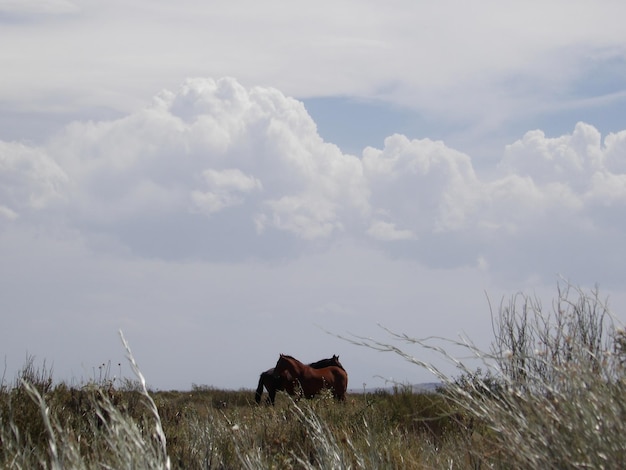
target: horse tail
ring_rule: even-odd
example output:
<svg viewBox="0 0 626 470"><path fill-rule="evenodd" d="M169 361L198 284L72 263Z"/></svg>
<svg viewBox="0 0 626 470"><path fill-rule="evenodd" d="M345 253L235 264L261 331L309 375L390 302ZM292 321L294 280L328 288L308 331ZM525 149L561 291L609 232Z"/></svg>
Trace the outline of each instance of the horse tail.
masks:
<svg viewBox="0 0 626 470"><path fill-rule="evenodd" d="M263 392L264 382L264 378L265 372L264 372L260 374L260 376L257 389L256 388L255 399L255 400L258 405L261 401L262 394Z"/></svg>

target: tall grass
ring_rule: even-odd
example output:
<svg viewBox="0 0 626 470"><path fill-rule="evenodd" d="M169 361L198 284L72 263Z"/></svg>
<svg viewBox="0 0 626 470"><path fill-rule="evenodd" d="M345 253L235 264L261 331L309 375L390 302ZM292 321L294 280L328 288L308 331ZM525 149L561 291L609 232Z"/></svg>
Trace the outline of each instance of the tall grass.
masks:
<svg viewBox="0 0 626 470"><path fill-rule="evenodd" d="M115 390L108 378L99 383L90 382L78 389L69 387L63 383L54 385L50 371L35 369L33 359L29 359L12 388L3 383L0 393L0 463L7 468L49 468L54 469L81 468L170 468L159 413L145 386L145 382L136 365L125 340L123 340L131 362L140 380L135 384L126 384L126 390Z"/></svg>
<svg viewBox="0 0 626 470"><path fill-rule="evenodd" d="M438 468L450 460L462 460L468 451L454 442L463 432L450 412L451 402L444 396L435 394L423 395L414 394L408 389L353 395L344 403L338 403L330 396L296 402L283 394L278 395L276 407L255 404L253 390L227 391L198 386L189 392L151 392L152 401L147 400L140 380L122 389L91 383L79 388L70 388L63 384L52 385L42 394L40 383L21 381L10 387L5 387L0 395L0 468L167 468L206 469L245 468L423 468ZM158 422L167 441L158 437Z"/></svg>
<svg viewBox="0 0 626 470"><path fill-rule="evenodd" d="M597 290L585 291L567 285L558 287L557 297L547 310L538 299L520 293L501 303L497 312L492 310L494 340L489 351L482 351L469 341L425 340L392 333L388 342L357 338L349 341L374 349L393 352L438 375L443 384L438 393L414 394L409 386L352 395L343 403L338 403L329 395L296 402L279 393L276 406L256 406L253 390L228 391L195 385L191 391L150 392L126 341L121 338L137 380L119 384L104 375L79 387L53 382L51 370L36 367L30 358L13 384L0 383L0 465L4 468L111 468L262 469L435 468L626 468L624 433L626 413L626 333L618 325ZM406 350L416 345L434 350L460 367L457 375L451 376L409 354ZM461 347L482 362L480 368L471 368L449 353L450 346Z"/></svg>
<svg viewBox="0 0 626 470"><path fill-rule="evenodd" d="M498 312L492 312L494 338L490 351L482 351L469 341L451 341L434 338L420 339L392 333L392 344L361 338L351 341L381 351L391 351L416 364L433 372L446 384L445 393L481 430L471 436L478 445L472 455L472 462L499 468L592 468L597 469L626 468L626 381L625 373L626 351L626 334L596 289L585 291L566 283L557 287L558 296L546 310L539 299L520 293L500 305ZM402 347L395 345L397 341L410 345L418 345L435 351L458 366L461 375L455 377L447 376L438 368L413 357ZM469 355L482 361L482 369L473 370L447 352L451 346L464 348Z"/></svg>
<svg viewBox="0 0 626 470"><path fill-rule="evenodd" d="M536 299L518 295L500 309L491 356L503 383L497 393L469 393L461 388L456 390L459 400L472 413L486 422L493 431L493 439L506 460L528 468L626 468L626 445L623 438L626 434L626 387L624 363L624 347L626 339L623 328L618 328L606 302L600 298L597 289L587 292L567 286L558 289L559 296L547 312Z"/></svg>

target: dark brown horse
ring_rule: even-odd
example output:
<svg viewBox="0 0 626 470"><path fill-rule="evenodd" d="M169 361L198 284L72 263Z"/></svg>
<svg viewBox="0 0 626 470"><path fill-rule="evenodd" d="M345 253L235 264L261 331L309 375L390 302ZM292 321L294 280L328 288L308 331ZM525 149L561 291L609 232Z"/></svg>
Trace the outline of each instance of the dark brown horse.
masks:
<svg viewBox="0 0 626 470"><path fill-rule="evenodd" d="M325 389L331 390L334 397L339 400L344 400L348 382L348 376L346 371L342 367L334 366L330 366L317 369L304 364L291 356L281 354L274 369L274 374L281 382L284 386L285 390L291 395L303 396L307 398L311 398Z"/></svg>
<svg viewBox="0 0 626 470"><path fill-rule="evenodd" d="M261 373L260 376L257 389L255 395L255 400L257 404L261 402L262 395L264 386L267 391L269 396L269 402L273 405L275 401L276 392L279 391L285 390L285 381L275 375L275 368L271 368L266 371ZM309 364L310 367L318 369L320 368L332 366L343 368L342 364L340 363L338 355L333 355L332 358L325 359Z"/></svg>

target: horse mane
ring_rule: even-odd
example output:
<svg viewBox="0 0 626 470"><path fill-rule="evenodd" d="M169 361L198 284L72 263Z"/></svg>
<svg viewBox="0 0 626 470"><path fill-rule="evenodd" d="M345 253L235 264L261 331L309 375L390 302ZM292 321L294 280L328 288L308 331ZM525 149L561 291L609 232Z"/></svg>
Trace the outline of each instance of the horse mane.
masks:
<svg viewBox="0 0 626 470"><path fill-rule="evenodd" d="M309 367L317 368L333 366L341 368L345 371L345 369L339 360L339 355L334 355L330 358L322 359L318 361L312 363L306 364L301 362L301 361L290 355L285 354L281 353L280 356L285 358L296 362Z"/></svg>
<svg viewBox="0 0 626 470"><path fill-rule="evenodd" d="M340 368L345 370L345 369L339 360L339 356L338 355L334 355L330 358L322 359L313 363L310 363L309 366L315 368L319 368L333 366L340 367Z"/></svg>
<svg viewBox="0 0 626 470"><path fill-rule="evenodd" d="M282 354L281 352L280 356L283 357L284 357L288 359L294 360L298 362L301 362L294 357L290 355Z"/></svg>

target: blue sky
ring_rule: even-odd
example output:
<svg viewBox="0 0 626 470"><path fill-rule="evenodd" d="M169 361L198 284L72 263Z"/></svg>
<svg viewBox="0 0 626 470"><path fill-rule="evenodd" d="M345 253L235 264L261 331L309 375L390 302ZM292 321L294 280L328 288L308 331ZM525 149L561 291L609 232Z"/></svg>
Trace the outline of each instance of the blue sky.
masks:
<svg viewBox="0 0 626 470"><path fill-rule="evenodd" d="M52 366L58 380L88 381L103 363L119 364L111 373L129 374L117 331L122 328L149 383L156 388L188 389L193 383L229 388L254 388L259 373L273 365L282 352L309 362L339 353L354 388L382 386L389 380L424 383L434 377L397 357L351 345L334 335L387 336L379 325L416 337L466 335L487 349L492 336L487 297L495 304L519 291L541 296L549 306L561 276L584 288L599 285L619 321L626 306L626 261L622 244L626 228L626 38L622 22L626 9L619 1L520 2L511 6L495 2L319 2L312 4L243 1L119 2L56 0L0 1L0 260L1 351L9 380L30 354ZM413 350L417 357L431 359L426 351Z"/></svg>
<svg viewBox="0 0 626 470"><path fill-rule="evenodd" d="M335 143L345 152L359 155L365 146L378 146L388 136L394 133L399 133L419 138L427 137L436 138L433 134L442 131L441 127L432 124L412 110L389 105L383 102L360 100L356 98L344 97L321 97L302 100L309 114L316 122L319 134L324 140Z"/></svg>

